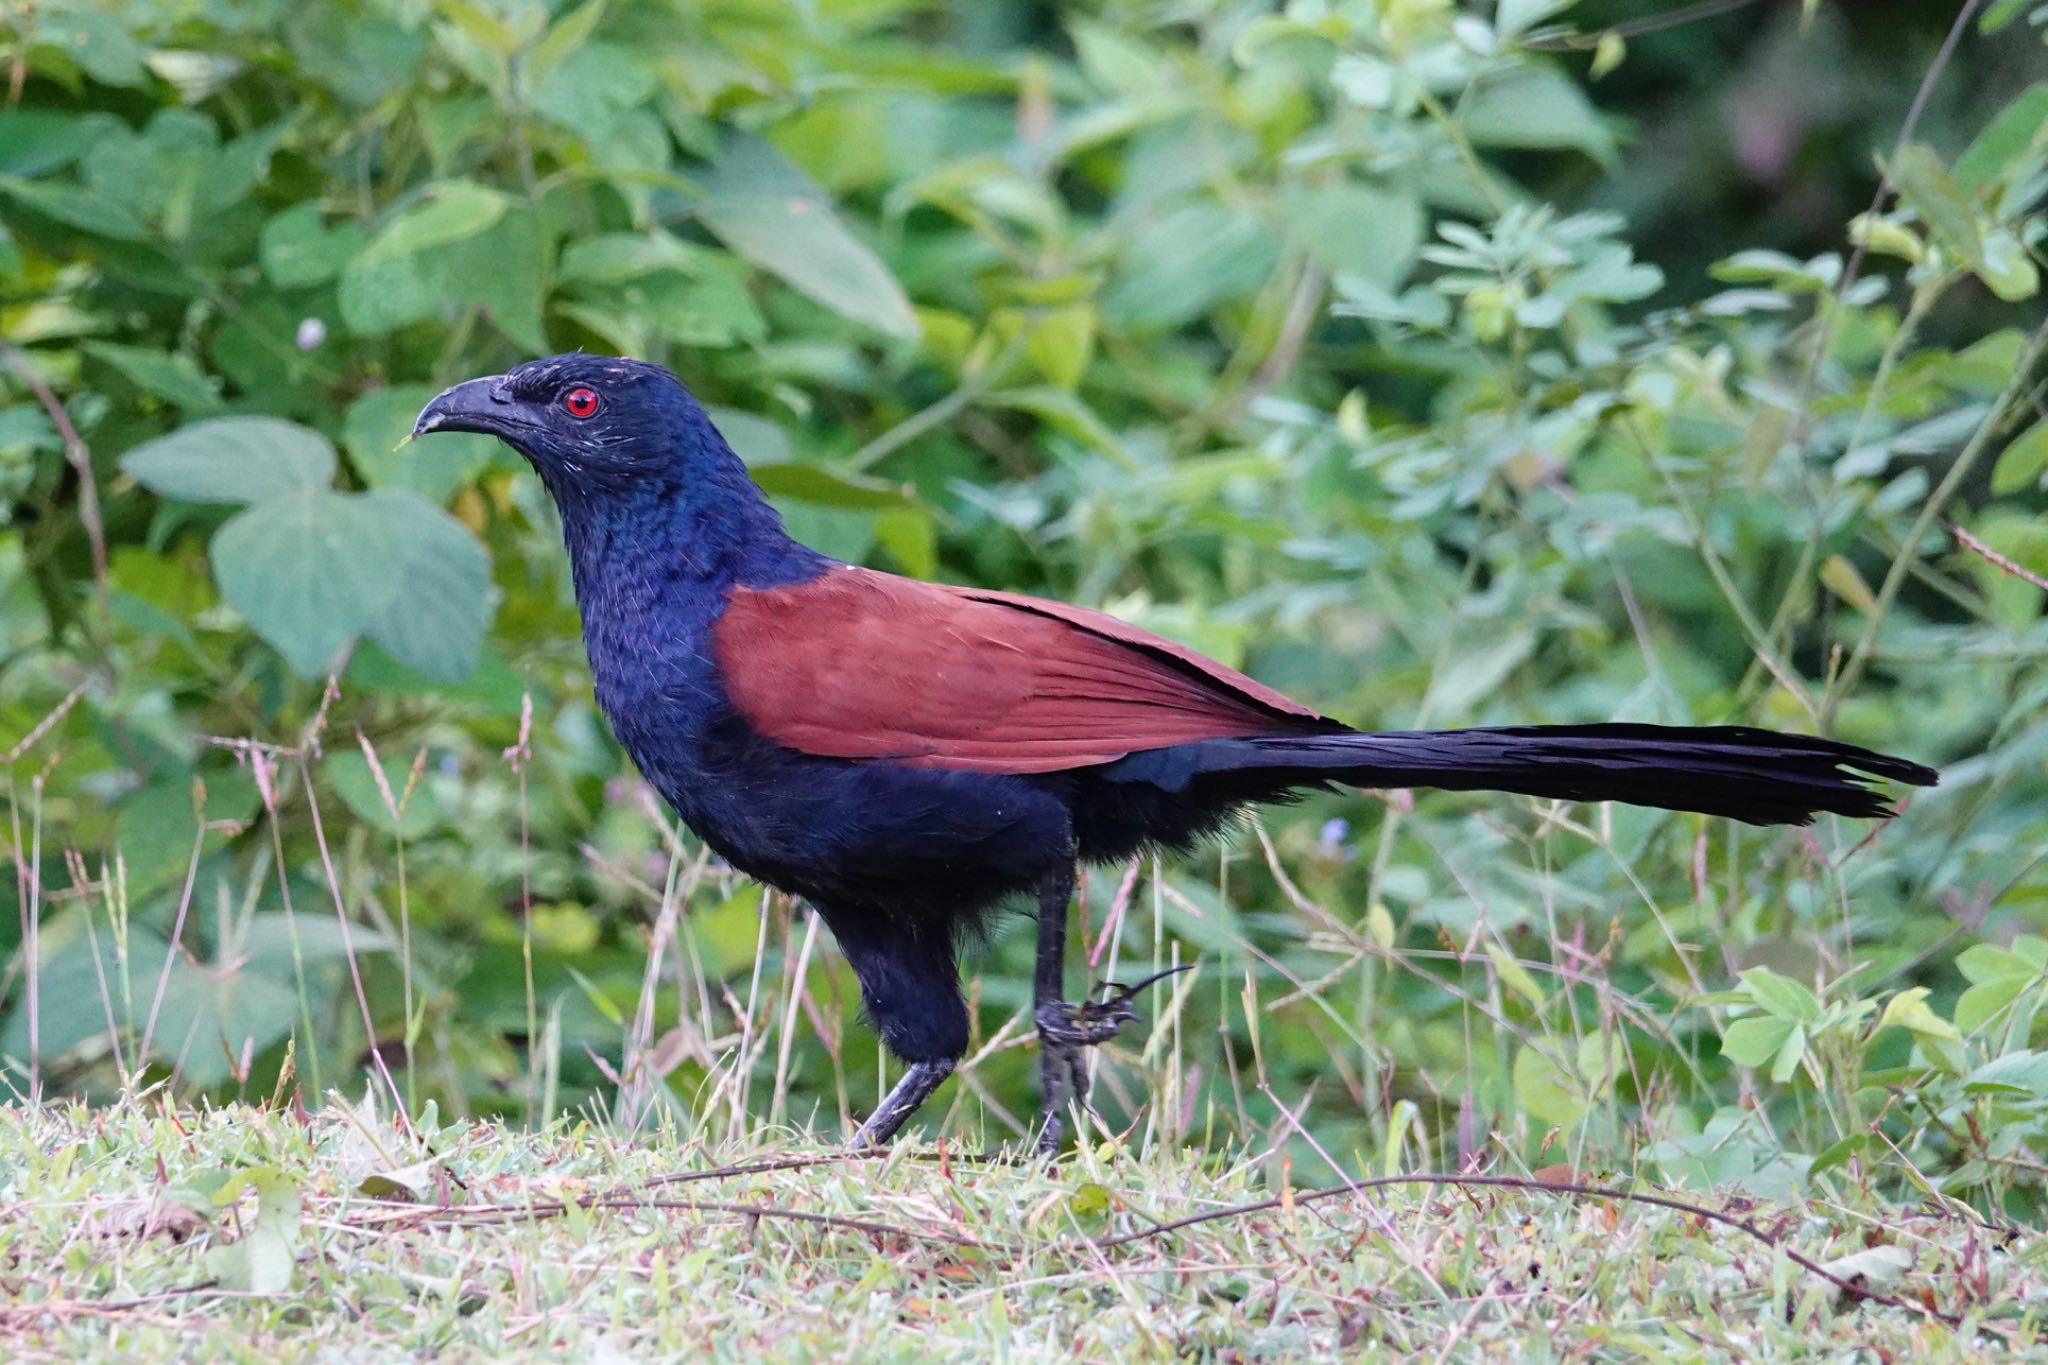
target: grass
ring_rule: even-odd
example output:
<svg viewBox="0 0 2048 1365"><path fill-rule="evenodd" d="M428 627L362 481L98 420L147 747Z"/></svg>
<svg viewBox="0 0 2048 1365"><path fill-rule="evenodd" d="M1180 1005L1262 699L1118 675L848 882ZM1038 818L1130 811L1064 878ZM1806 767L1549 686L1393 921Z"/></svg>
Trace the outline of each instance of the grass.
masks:
<svg viewBox="0 0 2048 1365"><path fill-rule="evenodd" d="M2048 1240L1951 1215L1902 1214L1890 1206L1712 1204L1741 1227L1675 1209L1522 1187L1390 1187L1312 1196L1267 1162L1100 1143L1055 1167L977 1160L925 1146L864 1160L789 1140L708 1146L672 1131L637 1139L567 1120L535 1132L422 1119L412 1130L338 1099L316 1112L249 1107L194 1111L158 1104L16 1106L0 1112L0 1332L10 1359L325 1359L437 1354L453 1359L1291 1359L1342 1351L1370 1359L1999 1359L2036 1344L2048 1287ZM1885 1293L1889 1305L1859 1301L1829 1276Z"/></svg>

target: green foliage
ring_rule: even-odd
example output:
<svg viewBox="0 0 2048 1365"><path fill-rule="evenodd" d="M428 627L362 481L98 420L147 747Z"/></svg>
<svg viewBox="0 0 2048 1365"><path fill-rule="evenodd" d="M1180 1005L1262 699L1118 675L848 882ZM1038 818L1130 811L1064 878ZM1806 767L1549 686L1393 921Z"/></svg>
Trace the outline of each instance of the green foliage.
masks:
<svg viewBox="0 0 2048 1365"><path fill-rule="evenodd" d="M1299 1164L1449 1165L1500 1151L1781 1195L1858 1183L2040 1212L2048 755L2039 297L2048 106L2025 78L1966 82L1975 104L1836 158L1888 181L1872 211L1830 219L1822 242L1643 232L1641 215L1707 212L1689 188L1672 200L1606 94L1657 47L1555 0L1076 8L859 4L324 0L221 8L17 6L0 25L19 84L0 114L0 754L8 757L6 1051L10 1078L100 1096L153 1079L217 1096L376 1082L411 1104L541 1118L592 1101L627 1123L671 1113L738 1132L749 1112L824 1127L867 1105L879 1077L844 966L809 917L731 876L652 805L594 714L552 513L517 459L473 437L398 446L438 386L578 345L672 362L705 398L799 535L842 558L1108 605L1367 727L1624 719L1820 729L1945 766L1894 824L1768 832L1645 811L1391 793L1322 795L1191 865L1110 869L1087 888L1087 967L1103 978L1198 961L1151 1002L1158 1030L1103 1062L1104 1121L1159 1143L1243 1141ZM981 1042L949 1124L975 1140L1006 1135L1034 1068L1017 1040L1029 951L1016 936L992 945L975 984ZM1997 5L1983 47L2038 41Z"/></svg>

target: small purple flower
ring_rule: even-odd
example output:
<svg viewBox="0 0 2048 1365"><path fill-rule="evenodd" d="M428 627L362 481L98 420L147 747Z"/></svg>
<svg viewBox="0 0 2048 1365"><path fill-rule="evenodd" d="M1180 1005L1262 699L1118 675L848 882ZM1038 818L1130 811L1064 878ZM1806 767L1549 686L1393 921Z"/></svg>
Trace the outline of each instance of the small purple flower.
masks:
<svg viewBox="0 0 2048 1365"><path fill-rule="evenodd" d="M295 345L302 351L312 351L323 343L327 335L326 323L318 317L308 316L300 321L296 330Z"/></svg>
<svg viewBox="0 0 2048 1365"><path fill-rule="evenodd" d="M1350 832L1349 822L1342 818L1330 818L1321 826L1318 839L1318 853L1325 858L1333 858L1345 855L1344 843Z"/></svg>

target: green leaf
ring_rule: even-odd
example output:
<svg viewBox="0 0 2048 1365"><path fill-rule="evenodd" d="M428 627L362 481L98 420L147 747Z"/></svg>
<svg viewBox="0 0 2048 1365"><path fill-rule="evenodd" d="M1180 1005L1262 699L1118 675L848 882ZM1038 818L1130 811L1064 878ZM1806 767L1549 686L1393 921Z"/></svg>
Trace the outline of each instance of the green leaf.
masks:
<svg viewBox="0 0 2048 1365"><path fill-rule="evenodd" d="M908 506L911 501L901 486L842 472L822 465L796 462L754 464L748 471L757 483L768 495L831 506L862 508L890 508Z"/></svg>
<svg viewBox="0 0 2048 1365"><path fill-rule="evenodd" d="M57 48L100 84L131 88L142 86L148 78L144 63L147 53L124 22L114 14L88 4L42 6L33 30L37 46Z"/></svg>
<svg viewBox="0 0 2048 1365"><path fill-rule="evenodd" d="M2048 147L2048 82L2034 84L2006 105L1994 119L1981 130L1954 165L1954 180L1959 190L1968 195L1980 194L1997 184L2014 180L2014 173Z"/></svg>
<svg viewBox="0 0 2048 1365"><path fill-rule="evenodd" d="M375 235L357 259L366 264L388 261L473 237L492 227L504 214L511 201L504 194L467 180L452 180L429 186L424 198L396 216Z"/></svg>
<svg viewBox="0 0 2048 1365"><path fill-rule="evenodd" d="M120 469L160 496L195 502L257 502L291 492L326 489L333 481L335 451L324 436L298 424L272 417L230 416L193 423L131 449L121 458Z"/></svg>
<svg viewBox="0 0 2048 1365"><path fill-rule="evenodd" d="M429 834L443 822L443 813L427 784L417 784L408 796L405 791L408 774L407 766L380 761L385 781L382 787L360 747L343 747L330 752L322 765L326 777L353 813L374 828L410 840ZM394 816L391 803L400 803L400 815ZM384 798L388 788L391 804ZM332 922L324 919L317 922L325 925Z"/></svg>
<svg viewBox="0 0 2048 1365"><path fill-rule="evenodd" d="M223 405L213 385L183 356L146 348L92 340L83 345L84 352L112 366L140 389L177 406L190 415L205 416L219 412Z"/></svg>
<svg viewBox="0 0 2048 1365"><path fill-rule="evenodd" d="M265 273L279 288L303 288L333 279L363 247L368 237L357 223L345 222L329 229L317 204L303 203L271 219L262 230L259 253Z"/></svg>
<svg viewBox="0 0 2048 1365"><path fill-rule="evenodd" d="M1572 6L1577 0L1500 0L1495 14L1494 25L1501 38L1511 37L1524 32L1543 20Z"/></svg>
<svg viewBox="0 0 2048 1365"><path fill-rule="evenodd" d="M1742 972L1739 978L1758 1005L1770 1015L1796 1023L1809 1024L1817 1022L1820 1016L1819 1002L1808 988L1767 968L1759 967Z"/></svg>
<svg viewBox="0 0 2048 1365"><path fill-rule="evenodd" d="M1097 1217L1106 1213L1110 1209L1111 1199L1109 1190L1097 1182L1084 1182L1075 1189L1069 1198L1069 1211L1077 1217Z"/></svg>
<svg viewBox="0 0 2048 1365"><path fill-rule="evenodd" d="M2006 302L2017 302L2029 299L2039 290L2039 272L2016 233L2006 227L1995 227L1983 234L1981 259L1974 268L1974 272L1997 297Z"/></svg>
<svg viewBox="0 0 2048 1365"><path fill-rule="evenodd" d="M1754 1016L1732 1022L1723 1032L1721 1054L1739 1065L1751 1068L1760 1068L1779 1052L1796 1027L1791 1021L1772 1016Z"/></svg>
<svg viewBox="0 0 2048 1365"><path fill-rule="evenodd" d="M556 20L541 39L521 61L521 76L529 90L539 87L559 63L589 38L605 10L607 0L589 0L585 4Z"/></svg>
<svg viewBox="0 0 2048 1365"><path fill-rule="evenodd" d="M1265 283L1279 259L1279 238L1257 215L1247 210L1205 200L1176 207L1148 227L1120 254L1118 269L1105 294L1102 307L1107 315L1129 326L1167 328L1188 323L1218 303L1253 292Z"/></svg>
<svg viewBox="0 0 2048 1365"><path fill-rule="evenodd" d="M1526 968L1502 947L1489 941L1485 946L1488 955L1500 977L1502 983L1540 1012L1547 1005L1547 998L1543 990Z"/></svg>
<svg viewBox="0 0 2048 1365"><path fill-rule="evenodd" d="M370 488L409 489L436 504L444 504L453 493L494 462L503 448L494 437L472 433L437 433L431 442L406 443L418 414L437 392L431 385L394 385L363 394L351 402L344 415L342 437L352 467Z"/></svg>
<svg viewBox="0 0 2048 1365"><path fill-rule="evenodd" d="M228 1184L215 1196L217 1207L235 1203L246 1189L255 1190L258 1210L240 1239L230 1244L213 1248L207 1253L207 1265L224 1289L241 1294L278 1295L290 1289L302 1227L302 1204L298 1186L284 1173L268 1167L248 1172Z"/></svg>
<svg viewBox="0 0 2048 1365"><path fill-rule="evenodd" d="M0 175L0 192L19 204L58 222L113 240L134 241L147 237L148 231L142 221L119 203L95 191L68 184L28 180L9 175Z"/></svg>
<svg viewBox="0 0 2048 1365"><path fill-rule="evenodd" d="M2033 0L1995 0L1981 15L1978 24L1980 33L1987 35L2000 31L2020 15Z"/></svg>
<svg viewBox="0 0 2048 1365"><path fill-rule="evenodd" d="M1900 991L1888 1003L1880 1019L1879 1027L1903 1027L1918 1035L1960 1042L1961 1037L1954 1025L1936 1015L1924 1002L1931 991L1923 986Z"/></svg>
<svg viewBox="0 0 2048 1365"><path fill-rule="evenodd" d="M1775 1083L1782 1084L1789 1082L1805 1056L1808 1034L1804 1024L1793 1024L1779 1049L1770 1070L1770 1077Z"/></svg>
<svg viewBox="0 0 2048 1365"><path fill-rule="evenodd" d="M1467 102L1459 123L1468 139L1477 145L1541 149L1571 149L1580 151L1603 165L1611 165L1616 158L1614 137L1577 83L1548 66L1516 65L1479 80Z"/></svg>
<svg viewBox="0 0 2048 1365"><path fill-rule="evenodd" d="M2038 484L2048 466L2048 419L2034 423L2008 443L1998 458L1992 474L1991 487L1995 495L2006 495Z"/></svg>
<svg viewBox="0 0 2048 1365"><path fill-rule="evenodd" d="M104 135L122 129L121 121L107 114L24 108L0 110L0 173L13 176L34 177L46 175L78 161Z"/></svg>
<svg viewBox="0 0 2048 1365"><path fill-rule="evenodd" d="M339 651L382 612L398 589L409 553L404 530L366 498L348 496L312 486L270 497L240 512L217 531L211 546L212 564L224 599L302 676L317 676L333 664Z"/></svg>
<svg viewBox="0 0 2048 1365"><path fill-rule="evenodd" d="M893 557L901 570L914 578L931 578L938 570L937 533L932 516L921 507L907 506L881 512L874 520L873 529L877 543Z"/></svg>
<svg viewBox="0 0 2048 1365"><path fill-rule="evenodd" d="M1924 144L1914 143L1902 149L1892 164L1892 176L1902 202L1915 211L1952 255L1973 266L1983 262L1981 233L1975 209L1957 186L1935 153Z"/></svg>
<svg viewBox="0 0 2048 1365"><path fill-rule="evenodd" d="M1525 1112L1542 1123L1561 1128L1570 1128L1588 1112L1584 1094L1586 1088L1579 1078L1570 1075L1548 1056L1533 1047L1523 1047L1517 1052L1512 1068L1512 1087L1516 1103Z"/></svg>
<svg viewBox="0 0 2048 1365"><path fill-rule="evenodd" d="M1963 1077L1964 1090L1974 1093L1995 1092L2016 1092L2039 1098L2048 1098L2048 1054L2030 1050L2021 1050L1999 1056Z"/></svg>
<svg viewBox="0 0 2048 1365"><path fill-rule="evenodd" d="M1965 950L1957 959L1957 966L1966 979L1979 984L2011 977L2029 981L2043 974L2043 965L2040 960L2018 950L2017 942L2012 950L1991 944L1976 944Z"/></svg>
<svg viewBox="0 0 2048 1365"><path fill-rule="evenodd" d="M2001 977L1968 988L1958 999L1953 1011L1955 1027L1963 1033L1974 1035L2010 1007L2031 984L2027 977Z"/></svg>
<svg viewBox="0 0 2048 1365"><path fill-rule="evenodd" d="M1300 245L1331 272L1364 278L1388 290L1395 289L1405 280L1423 236L1426 221L1419 200L1411 194L1386 192L1360 185L1347 183L1290 189L1283 201L1286 226Z"/></svg>
<svg viewBox="0 0 2048 1365"><path fill-rule="evenodd" d="M876 255L844 226L823 191L767 142L751 135L732 139L720 160L701 178L704 193L695 210L706 228L745 258L777 275L794 288L850 319L891 336L916 338L919 326L901 287Z"/></svg>
<svg viewBox="0 0 2048 1365"><path fill-rule="evenodd" d="M366 623L369 634L399 662L439 681L460 683L474 669L488 617L490 566L486 549L461 522L414 493L394 490L365 493L360 501L396 535L402 548L395 569L398 587Z"/></svg>

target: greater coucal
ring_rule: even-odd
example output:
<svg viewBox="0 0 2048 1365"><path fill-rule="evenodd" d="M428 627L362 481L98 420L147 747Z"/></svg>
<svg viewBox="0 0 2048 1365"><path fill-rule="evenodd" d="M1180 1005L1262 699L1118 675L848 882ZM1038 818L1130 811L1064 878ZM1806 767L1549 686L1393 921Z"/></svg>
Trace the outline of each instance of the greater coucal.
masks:
<svg viewBox="0 0 2048 1365"><path fill-rule="evenodd" d="M886 1141L956 1066L970 1035L956 959L963 941L1012 893L1035 893L1039 910L1033 1011L1040 1045L1045 1149L1059 1144L1063 1086L1080 1096L1082 1049L1109 1039L1134 1015L1127 994L1080 1005L1063 998L1064 928L1078 860L1116 862L1150 846L1184 849L1246 805L1329 784L1498 791L1580 801L1613 800L1767 824L1803 824L1819 812L1882 818L1890 809L1864 776L1931 786L1933 769L1842 743L1751 728L1602 724L1361 733L1187 648L1097 611L1004 592L927 583L840 563L793 540L704 411L673 373L652 364L572 353L453 386L422 410L413 434L464 430L499 436L531 461L559 508L599 703L628 754L691 828L736 868L812 903L854 967L867 1017L908 1070L854 1138L861 1145Z"/></svg>

